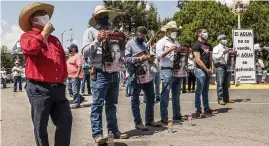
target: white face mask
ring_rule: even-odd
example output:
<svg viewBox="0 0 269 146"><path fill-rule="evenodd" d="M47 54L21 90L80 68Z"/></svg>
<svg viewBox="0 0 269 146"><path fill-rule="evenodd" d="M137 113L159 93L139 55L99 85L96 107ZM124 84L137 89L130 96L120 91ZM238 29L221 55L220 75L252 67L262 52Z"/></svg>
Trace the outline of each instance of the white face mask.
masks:
<svg viewBox="0 0 269 146"><path fill-rule="evenodd" d="M176 39L177 35L177 32L172 32L170 36L172 37L170 38Z"/></svg>
<svg viewBox="0 0 269 146"><path fill-rule="evenodd" d="M203 33L202 38L203 36L203 39L207 40L208 38L208 33L206 32L207 33Z"/></svg>
<svg viewBox="0 0 269 146"><path fill-rule="evenodd" d="M226 45L227 44L227 40L221 40L221 44Z"/></svg>
<svg viewBox="0 0 269 146"><path fill-rule="evenodd" d="M45 16L35 16L34 18L38 19L36 20L38 21L34 23L42 26L45 26L48 22L49 24L49 16L47 15L43 15Z"/></svg>

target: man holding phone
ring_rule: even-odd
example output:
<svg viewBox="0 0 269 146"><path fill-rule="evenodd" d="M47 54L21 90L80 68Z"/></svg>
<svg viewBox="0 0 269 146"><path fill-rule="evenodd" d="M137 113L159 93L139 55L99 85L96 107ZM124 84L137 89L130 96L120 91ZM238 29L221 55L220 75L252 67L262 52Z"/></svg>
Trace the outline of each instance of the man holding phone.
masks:
<svg viewBox="0 0 269 146"><path fill-rule="evenodd" d="M147 51L147 46L145 42L145 39L147 32L146 28L143 26L139 26L136 30L136 36L135 38L128 41L126 45L125 56L125 62L129 68L128 67L129 75L130 88L131 104L132 113L133 115L135 124L135 128L136 128L143 131L148 130L148 126L158 127L161 126L158 122L154 122L154 104L155 100L154 89L153 81L147 76L150 76L147 66L148 61L152 59L155 56L150 56L150 55ZM142 122L142 121L140 113L140 104L139 95L141 91L141 89L143 90L146 97L146 111L145 115L146 127Z"/></svg>
<svg viewBox="0 0 269 146"><path fill-rule="evenodd" d="M49 145L47 129L48 121L50 116L56 128L55 135L55 146L70 146L72 120L72 116L68 101L65 95L65 86L64 82L67 77L67 70L65 54L62 46L59 40L54 36L50 34L55 30L53 26L49 21L54 11L54 6L44 3L34 2L24 7L19 16L19 24L21 28L25 33L21 36L20 41L22 52L24 53L26 62L25 73L28 80L26 90L31 106L32 121L34 126L34 130L36 145L42 146Z"/></svg>

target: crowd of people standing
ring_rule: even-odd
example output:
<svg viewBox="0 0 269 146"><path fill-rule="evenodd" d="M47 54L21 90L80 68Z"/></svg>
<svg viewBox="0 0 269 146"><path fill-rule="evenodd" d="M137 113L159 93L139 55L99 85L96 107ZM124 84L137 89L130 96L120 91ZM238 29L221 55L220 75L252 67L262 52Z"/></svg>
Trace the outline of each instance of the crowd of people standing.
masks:
<svg viewBox="0 0 269 146"><path fill-rule="evenodd" d="M111 30L109 23L116 17L117 13L101 5L96 6L87 28L83 36L82 55L79 55L79 50L77 46L73 44L69 48L70 57L66 60L64 50L58 38L50 34L55 30L53 25L50 21L54 11L54 6L49 4L35 2L24 7L19 16L19 23L21 28L25 33L20 37L21 49L25 56L26 65L25 72L27 79L27 85L26 89L31 107L31 113L34 130L35 139L37 145L49 145L47 129L49 115L56 127L55 138L55 146L69 146L71 137L73 116L70 108L79 108L84 99L85 91L85 83L87 83L88 94L92 94L92 100L90 116L92 135L95 142L99 144L106 143L108 139L104 137L102 124L103 118L102 114L104 106L105 109L107 128L113 135L117 139L124 139L129 138L129 135L120 131L117 120L117 108L119 93L120 80L126 84L126 96L130 97L130 106L133 117L134 127L140 130L148 130L148 126L159 127L168 123L169 119L168 107L170 96L170 92L172 92L172 118L173 122L179 122L183 120L180 104L180 99L181 93L186 93L186 78L188 81L188 92L195 92L194 96L195 102L196 114L198 118L205 118L207 114L213 115L219 112L210 108L208 96L209 91L210 77L213 73L214 68L216 69L217 89L217 99L219 104L222 105L235 102L230 100L228 90L230 86L228 81L229 75L227 71L227 60L228 54L235 54L236 52L226 47L227 39L223 34L218 37L219 45L213 48L207 41L210 32L205 28L198 28L196 33L197 37L197 41L192 45L184 46L177 40L179 29L175 21L170 21L161 28L164 36L155 42L146 43L146 37L148 30L143 26L137 27L134 36L130 37L126 32L124 35L125 40L123 56L115 54L121 50L113 49L113 56L118 59L116 63L121 63L118 58L122 59L124 63L125 69L120 71L116 70L106 71L103 57L104 43L107 38L107 32ZM142 121L140 109L140 94L142 90L146 106L144 122ZM161 122L155 122L154 113L154 106L156 101L160 101L160 112ZM73 99L74 104L70 106L65 94L66 85L70 95ZM20 80L18 65L11 69L16 72L15 77L16 81ZM201 102L204 105L202 110Z"/></svg>

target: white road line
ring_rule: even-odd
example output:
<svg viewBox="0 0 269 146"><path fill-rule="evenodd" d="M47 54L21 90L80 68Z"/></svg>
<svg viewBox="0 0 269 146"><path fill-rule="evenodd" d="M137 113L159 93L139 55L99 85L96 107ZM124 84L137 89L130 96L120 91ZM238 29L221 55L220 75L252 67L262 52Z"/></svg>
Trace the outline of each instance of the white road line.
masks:
<svg viewBox="0 0 269 146"><path fill-rule="evenodd" d="M238 104L251 105L269 105L269 103L261 103L249 102L245 102L241 101L243 102L237 102L232 104ZM180 101L180 103L194 103L194 101ZM208 102L214 104L218 104L218 102ZM173 101L168 101L171 102Z"/></svg>

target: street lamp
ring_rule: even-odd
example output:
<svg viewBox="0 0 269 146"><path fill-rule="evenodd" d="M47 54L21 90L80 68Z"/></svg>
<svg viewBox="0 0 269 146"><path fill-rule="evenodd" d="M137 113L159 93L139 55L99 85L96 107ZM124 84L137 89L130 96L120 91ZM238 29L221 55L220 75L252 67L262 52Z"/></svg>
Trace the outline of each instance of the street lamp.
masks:
<svg viewBox="0 0 269 146"><path fill-rule="evenodd" d="M64 30L61 34L62 45L64 48L64 44L63 37L65 32L67 31L71 31L72 29L71 27L70 29Z"/></svg>
<svg viewBox="0 0 269 146"><path fill-rule="evenodd" d="M241 27L240 14L240 13L249 6L250 0L228 0L226 4L230 9L232 9L233 12L237 14L238 18L238 29L242 28Z"/></svg>

